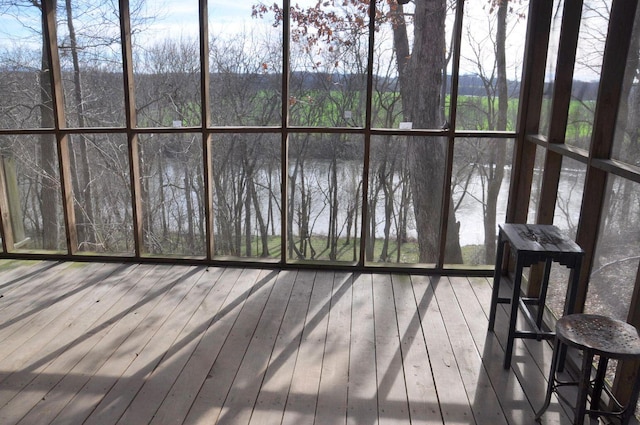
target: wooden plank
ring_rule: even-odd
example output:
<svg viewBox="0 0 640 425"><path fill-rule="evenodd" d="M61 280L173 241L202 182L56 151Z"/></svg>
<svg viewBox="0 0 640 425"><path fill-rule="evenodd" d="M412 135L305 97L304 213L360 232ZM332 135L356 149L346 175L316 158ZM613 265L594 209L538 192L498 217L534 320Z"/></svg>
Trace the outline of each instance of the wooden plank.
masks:
<svg viewBox="0 0 640 425"><path fill-rule="evenodd" d="M371 274L359 274L354 278L352 294L352 320L349 371L349 381L347 407L347 421L348 425L371 424L378 424L378 407L376 373L376 353L373 304L372 278Z"/></svg>
<svg viewBox="0 0 640 425"><path fill-rule="evenodd" d="M352 274L343 272L335 274L331 302L331 306L327 328L327 334L323 359L317 405L314 425L325 425L346 424L347 410L347 395L349 375L349 352L351 325L352 284L353 279Z"/></svg>
<svg viewBox="0 0 640 425"><path fill-rule="evenodd" d="M441 277L432 280L432 284L438 304L445 307L441 309L442 319L448 332L456 361L466 392L467 397L471 405L474 420L477 425L491 425L508 424L497 396L492 386L491 381L483 365L482 352L477 349L462 310L453 292L449 278ZM469 285L465 280L464 284Z"/></svg>
<svg viewBox="0 0 640 425"><path fill-rule="evenodd" d="M304 329L305 318L308 310L316 272L300 270L297 274L295 283L278 335L268 367L249 423L255 425L277 423L281 422L294 370L300 342Z"/></svg>
<svg viewBox="0 0 640 425"><path fill-rule="evenodd" d="M282 425L309 423L313 422L316 409L327 330L334 276L333 272L323 273L316 274L303 332L296 360L294 372L282 420Z"/></svg>
<svg viewBox="0 0 640 425"><path fill-rule="evenodd" d="M179 376L172 386L163 403L157 410L151 424L163 424L182 423L199 391L206 379L214 361L218 355L249 293L247 286L255 282L258 275L256 270L245 270L237 268L227 268L201 306L198 315L198 325L195 332L191 334L192 340L190 344L196 345L192 350L189 346L191 353Z"/></svg>
<svg viewBox="0 0 640 425"><path fill-rule="evenodd" d="M265 374L278 334L295 279L296 271L280 271L257 327L228 394L225 400L217 422L219 424L245 424L249 423Z"/></svg>
<svg viewBox="0 0 640 425"><path fill-rule="evenodd" d="M8 398L0 408L1 424L98 423L249 423L313 422L318 423L454 423L458 413L458 423L502 423L488 418L499 409L506 415L506 424L531 424L534 410L542 404L551 352L548 344L529 340L517 341L513 369L505 372L501 365L506 329L506 311L500 305L495 335L486 333L486 320L491 291L488 279L443 278L433 290L427 277L396 275L352 275L299 271L294 284L284 271L270 290L270 278L253 288L259 273L268 271L217 270L207 275L200 267L122 266L122 272L106 273L88 289L78 290L60 302L76 297L63 312L53 302L38 314L58 311L32 338L49 340L31 354L33 360L25 367L10 371L9 379L0 384L0 399L5 391ZM75 281L88 270L83 264L58 273L55 265L31 276L40 283L24 282L25 297L37 297L33 305L45 300L37 290L39 284L47 290L48 281ZM541 423L565 425L571 422L555 399ZM195 268L201 271L203 278L172 283L177 276ZM214 386L222 381L223 401L210 398ZM208 415L207 400L221 413L216 417ZM112 407L109 418L97 412L107 404ZM264 302L250 299L264 289ZM459 415L465 409L474 415ZM7 276L0 268L0 280ZM441 420L438 396L444 416Z"/></svg>
<svg viewBox="0 0 640 425"><path fill-rule="evenodd" d="M105 395L87 419L84 424L107 425L115 424L123 414L150 374L157 366L186 323L193 310L193 305L185 305L185 299L198 280L204 272L204 266L196 267L192 266L169 271L169 277L163 279L162 286L158 289L163 292L158 295L158 301L136 329L121 346L128 356L118 356L113 363L117 365L111 372L121 373L119 378ZM187 309L187 315L181 315L179 311ZM177 324L172 321L173 317L177 317ZM121 362L122 357L130 359ZM110 358L107 367L112 363Z"/></svg>
<svg viewBox="0 0 640 425"><path fill-rule="evenodd" d="M15 323L15 317L25 312L25 310L38 305L39 300L51 294L58 296L65 291L68 286L78 286L81 282L61 278L61 273L66 269L72 266L73 263L55 263L50 267L20 276L16 276L3 280L2 293L0 300L0 313L1 317L5 318L0 329L0 334L9 325L8 321L12 318Z"/></svg>
<svg viewBox="0 0 640 425"><path fill-rule="evenodd" d="M532 358L525 345L518 342L514 346L514 361L510 370L504 370L501 363L504 355L504 346L506 345L508 316L504 306L498 306L496 325L494 334L487 332L484 320L478 325L472 325L474 339L478 348L483 354L483 363L492 380L493 386L501 397L501 404L510 424L530 424L534 422L535 411L542 405L546 388L546 373L536 363L536 359L543 364L542 367L546 372L550 366L551 350L547 342L537 342L539 349L547 349ZM465 303L463 310L468 317L467 322L477 321L480 314L487 318L491 295L491 287L489 281L484 278L469 278L471 292L465 289L465 285L454 285L455 292L461 292L457 300L466 300L477 298L481 311L471 303ZM554 397L550 407L541 419L542 424L561 424L565 425L571 423L565 412ZM519 322L519 326L524 325Z"/></svg>
<svg viewBox="0 0 640 425"><path fill-rule="evenodd" d="M56 267L63 268L64 264L52 261L35 261L13 260L2 260L0 263L0 274L2 277L2 282L0 285L0 315L4 316L2 310L8 306L13 305L16 301L17 297L10 300L4 298L10 296L14 293L19 293L23 291L25 287L37 285L37 281L46 274L48 270Z"/></svg>
<svg viewBox="0 0 640 425"><path fill-rule="evenodd" d="M64 325L54 340L37 355L38 361L19 373L33 378L27 387L6 408L11 410L14 415L19 411L25 412L30 405L34 406L20 421L25 424L48 424L80 389L82 384L73 372L83 357L97 341L99 332L94 331L97 319L110 309L127 291L132 272L141 273L143 268L136 265L121 267L94 288L89 296L84 297L82 301L72 308L66 316L62 315L57 318L54 326ZM39 365L47 365L41 372L37 373Z"/></svg>
<svg viewBox="0 0 640 425"><path fill-rule="evenodd" d="M419 300L418 309L421 319L422 327L428 351L430 363L437 392L444 424L463 423L471 423L473 419L473 413L466 396L466 392L447 332L441 314L441 306L437 303L429 278L425 276L411 276L415 297Z"/></svg>
<svg viewBox="0 0 640 425"><path fill-rule="evenodd" d="M219 268L205 270L197 276L197 283L189 292L172 313L170 318L157 333L148 345L157 350L159 346L163 346L167 349L149 375L143 378L142 386L122 416L118 419L117 423L128 424L144 424L149 423L167 395L195 348L198 337L201 333L203 320L210 315L201 306L207 299L223 273L224 269ZM168 335L176 335L176 339L167 346ZM140 359L144 360L144 356L139 356L136 360ZM154 358L148 368L153 365ZM148 356L149 350L145 350Z"/></svg>
<svg viewBox="0 0 640 425"><path fill-rule="evenodd" d="M97 342L97 338L90 338L77 341L72 345L59 347L58 351L55 356L48 356L51 360L42 362L47 367L33 367L38 374L21 393L21 397L12 399L10 403L6 404L3 409L0 416L0 422L6 424L14 423L21 419L38 401L46 400L46 394L60 382L80 361L84 357L89 353L91 349ZM29 369L19 372L18 376L26 374L33 375L33 373ZM66 321L60 320L61 324Z"/></svg>
<svg viewBox="0 0 640 425"><path fill-rule="evenodd" d="M250 341L255 332L257 325L277 276L277 272L252 270L248 274L254 274L253 278L244 284L245 291L249 292L245 302L222 347L206 376L207 377L193 403L186 419L186 423L199 424L205 424L215 423L219 415Z"/></svg>
<svg viewBox="0 0 640 425"><path fill-rule="evenodd" d="M477 279L477 285L482 287L482 295L486 296L479 300L470 285L464 278L453 279L452 286L465 318L475 345L481 354L482 352L483 366L491 380L491 384L499 399L503 411L509 424L516 425L533 424L532 410L516 376L509 371L505 371L502 366L502 361L504 354L504 349L493 333L488 333L486 323L487 315L483 308L484 302L488 307L490 300L490 287L486 279ZM487 287L489 297L486 298ZM505 324L501 321L499 326Z"/></svg>
<svg viewBox="0 0 640 425"><path fill-rule="evenodd" d="M74 367L69 375L69 379L79 381L71 384L61 382L61 385L78 385L80 388L56 417L52 423L81 423L88 417L108 391L119 378L135 356L137 347L131 348L131 341L144 332L138 327L166 292L162 278L171 272L172 266L141 266L140 274L136 273L136 278L123 296L105 312L96 318L87 334L91 337L83 341L69 355L77 354L80 360Z"/></svg>
<svg viewBox="0 0 640 425"><path fill-rule="evenodd" d="M2 315L7 314L6 326L0 333L0 341L12 335L10 344L0 344L0 370L18 370L45 346L51 342L64 329L65 323L58 320L58 316L67 314L73 306L91 293L95 285L114 271L118 265L90 264L82 264L79 269L66 268L56 276L61 281L61 285L48 285L46 290L40 290L42 298L18 312L11 308L4 310ZM6 373L0 372L0 383L7 377ZM0 395L0 406L3 399ZM61 292L56 292L56 287Z"/></svg>
<svg viewBox="0 0 640 425"><path fill-rule="evenodd" d="M402 364L394 299L390 275L384 274L374 274L373 279L373 295L377 378L378 418L380 424L409 423L409 410Z"/></svg>
<svg viewBox="0 0 640 425"><path fill-rule="evenodd" d="M406 382L407 395L411 420L411 424L424 424L428 425L442 424L442 420L435 385L431 371L427 349L422 330L416 302L411 284L411 278L407 275L395 274L391 276L393 287L400 340L400 348L402 353L404 374Z"/></svg>

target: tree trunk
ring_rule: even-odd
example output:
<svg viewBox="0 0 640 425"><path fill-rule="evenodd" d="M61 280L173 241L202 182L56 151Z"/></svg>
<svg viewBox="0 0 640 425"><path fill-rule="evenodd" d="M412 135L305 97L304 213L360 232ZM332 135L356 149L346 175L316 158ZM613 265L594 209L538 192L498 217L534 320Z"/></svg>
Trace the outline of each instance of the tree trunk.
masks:
<svg viewBox="0 0 640 425"><path fill-rule="evenodd" d="M78 239L80 243L79 249L82 249L82 243L95 244L96 238L93 230L94 218L93 204L91 189L91 175L87 151L86 140L83 136L74 137L74 145L78 147L80 162L76 161L76 167L78 168L74 174L75 180L74 189L77 196L82 199L82 205L75 205L75 217L79 222L76 223L78 230ZM67 22L73 67L74 99L79 129L85 127L85 117L78 52L77 39L73 20L71 0L65 0L65 4L67 17ZM76 200L80 203L80 198Z"/></svg>
<svg viewBox="0 0 640 425"><path fill-rule="evenodd" d="M445 64L445 34L446 0L433 0L431 1L417 1L415 7L413 48L409 51L409 44L402 6L398 5L396 13L400 13L394 21L394 44L399 77L404 119L413 122L413 128L439 128L443 121L441 90L443 71ZM417 228L419 251L419 262L437 262L439 252L439 240L435 235L440 235L440 225L444 170L446 158L444 144L438 140L410 137L408 142L414 210ZM459 226L451 209L447 216L449 233L447 239L445 257L449 262L462 263L462 258L457 231ZM416 83L421 89L416 90Z"/></svg>
<svg viewBox="0 0 640 425"><path fill-rule="evenodd" d="M260 256L264 258L270 255L269 251L268 240L268 225L265 221L260 210L260 203L258 198L254 180L253 175L248 181L248 187L249 193L253 202L256 218L258 225L260 234L261 244L261 251Z"/></svg>
<svg viewBox="0 0 640 425"><path fill-rule="evenodd" d="M192 197L191 196L191 185L192 177L190 173L190 167L185 164L184 171L184 194L186 202L185 202L187 225L187 237L186 244L188 254L195 254L195 235L194 216L195 216Z"/></svg>
<svg viewBox="0 0 640 425"><path fill-rule="evenodd" d="M42 215L43 249L57 250L59 237L58 209L60 188L57 166L57 151L54 137L44 134L40 136L41 163L39 167L43 172L40 210ZM40 100L41 128L53 128L55 124L53 112L53 102L51 96L51 89L50 68L46 51L48 47L43 38L41 64L39 79L41 84L40 93ZM46 18L42 12L42 33L45 34ZM56 1L52 1L52 10L56 10Z"/></svg>
<svg viewBox="0 0 640 425"><path fill-rule="evenodd" d="M501 140L493 140L489 142L491 159L488 166L495 169L489 171L486 212L484 219L485 249L485 264L493 264L495 260L497 230L496 226L497 216L497 203L500 190L504 177L504 168L506 164L506 144ZM506 19L508 8L508 0L501 0L498 5L497 16L496 53L497 76L498 110L496 130L505 131L507 127L508 97L508 90L506 70L506 51L505 47L506 37Z"/></svg>

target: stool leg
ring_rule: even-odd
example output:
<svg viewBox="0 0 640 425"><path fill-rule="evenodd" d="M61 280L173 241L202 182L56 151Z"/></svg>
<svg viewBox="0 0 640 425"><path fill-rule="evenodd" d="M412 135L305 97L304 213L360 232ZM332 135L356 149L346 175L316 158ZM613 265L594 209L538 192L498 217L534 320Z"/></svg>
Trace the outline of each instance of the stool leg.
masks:
<svg viewBox="0 0 640 425"><path fill-rule="evenodd" d="M600 409L600 400L604 384L604 382L608 361L608 357L600 356L593 390L590 408L591 410L596 411ZM594 418L598 416L597 414L591 414L590 416Z"/></svg>
<svg viewBox="0 0 640 425"><path fill-rule="evenodd" d="M507 344L505 350L504 369L508 369L510 367L514 342L519 304L523 267L521 260L519 257L516 261L515 275L513 285L513 291L511 303L511 309L509 319L509 326Z"/></svg>
<svg viewBox="0 0 640 425"><path fill-rule="evenodd" d="M502 271L503 257L504 253L504 242L502 239L502 232L500 232L498 236L498 240L493 282L492 294L489 319L488 330L493 332L494 326L496 313L499 295L499 290L500 282Z"/></svg>
<svg viewBox="0 0 640 425"><path fill-rule="evenodd" d="M542 415L546 410L550 404L552 393L555 387L555 379L558 362L559 354L560 342L556 337L554 344L552 357L552 361L550 371L548 379L547 388L544 403L540 410L536 413L535 420L539 422Z"/></svg>
<svg viewBox="0 0 640 425"><path fill-rule="evenodd" d="M590 388L590 374L594 355L591 350L585 350L583 353L583 358L578 387L578 395L576 405L574 412L574 425L582 425L584 422L584 418L586 411L587 396Z"/></svg>
<svg viewBox="0 0 640 425"><path fill-rule="evenodd" d="M640 366L637 372L636 378L629 401L625 409L621 418L621 425L628 425L631 419L634 415L640 392L640 378L637 377L640 376Z"/></svg>

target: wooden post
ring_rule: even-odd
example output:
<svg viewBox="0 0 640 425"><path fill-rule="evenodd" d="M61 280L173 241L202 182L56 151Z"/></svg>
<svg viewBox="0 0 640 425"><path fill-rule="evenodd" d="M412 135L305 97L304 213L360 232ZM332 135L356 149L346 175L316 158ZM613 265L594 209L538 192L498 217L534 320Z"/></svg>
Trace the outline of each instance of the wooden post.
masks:
<svg viewBox="0 0 640 425"><path fill-rule="evenodd" d="M11 190L7 184L5 173L5 161L4 157L0 157L0 236L2 236L2 248L4 252L11 252L14 248L14 234L12 226L12 215L10 212L9 193Z"/></svg>

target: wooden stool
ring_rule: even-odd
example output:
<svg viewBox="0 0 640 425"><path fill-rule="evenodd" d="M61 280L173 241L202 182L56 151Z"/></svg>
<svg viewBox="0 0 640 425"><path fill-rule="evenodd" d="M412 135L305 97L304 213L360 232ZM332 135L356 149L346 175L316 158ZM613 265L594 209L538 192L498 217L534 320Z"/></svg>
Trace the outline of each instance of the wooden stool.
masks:
<svg viewBox="0 0 640 425"><path fill-rule="evenodd" d="M567 402L566 398L558 393L557 388L563 386L572 385L578 387L578 395L574 411L574 419L573 424L583 424L585 415L588 414L593 417L604 416L618 417L622 425L628 424L634 413L640 390L640 376L637 377L632 390L630 399L626 406L622 406L604 385L605 375L609 359L640 359L640 337L636 328L628 323L602 316L587 314L573 314L560 318L556 325L556 337L553 356L544 405L536 415L537 422L549 406L552 393L554 390L560 399ZM582 365L578 381L560 381L556 377L558 367L559 349L562 345L575 348L582 351ZM602 391L605 391L618 410L613 412L601 410L599 406ZM591 373L594 355L599 355L599 360L595 379L591 381ZM590 409L586 409L588 392L592 389Z"/></svg>
<svg viewBox="0 0 640 425"><path fill-rule="evenodd" d="M584 252L577 244L562 233L557 227L552 225L518 224L507 223L499 225L499 230L493 286L488 329L493 332L498 303L506 303L511 304L509 319L509 326L507 344L505 350L504 368L508 369L510 365L515 338L546 339L552 339L555 333L542 331L542 325L546 296L552 262L557 262L573 270L573 276L567 290L567 295L565 302L564 314L572 313L575 301L579 278L579 273ZM544 261L545 267L538 297L521 297L521 285L523 269ZM502 268L506 243L508 243L515 258L515 271L511 298L499 298L499 289L501 281L510 278L502 275ZM524 316L534 331L522 331L516 330L517 313L521 305ZM534 319L526 305L537 305L537 313Z"/></svg>

